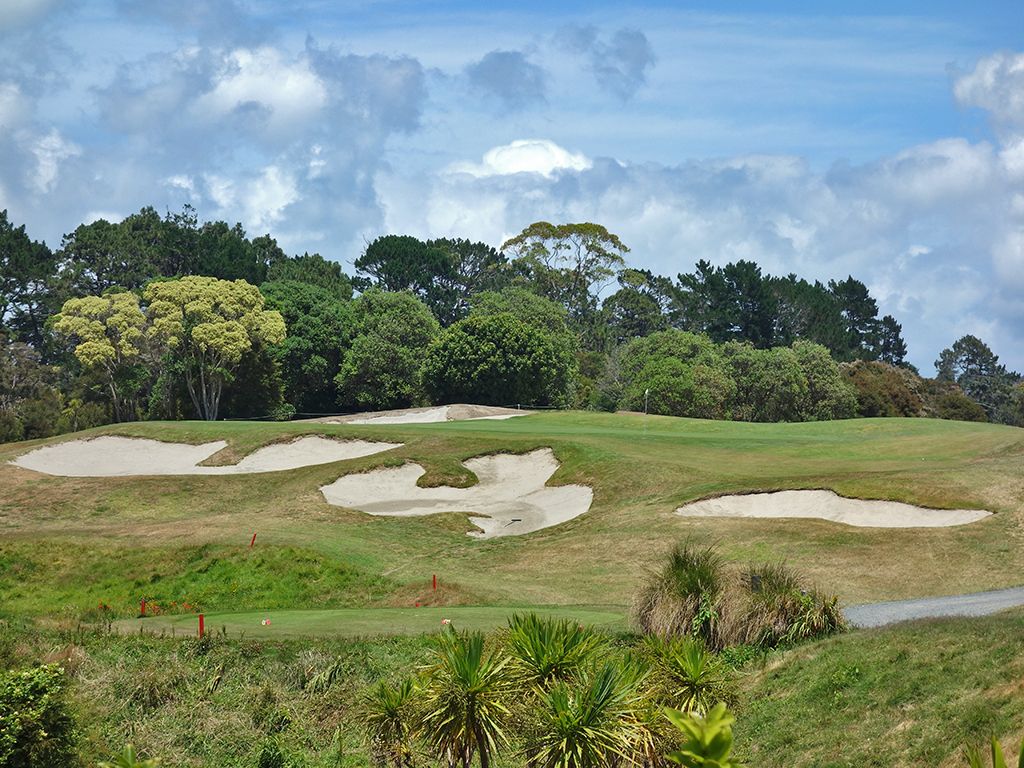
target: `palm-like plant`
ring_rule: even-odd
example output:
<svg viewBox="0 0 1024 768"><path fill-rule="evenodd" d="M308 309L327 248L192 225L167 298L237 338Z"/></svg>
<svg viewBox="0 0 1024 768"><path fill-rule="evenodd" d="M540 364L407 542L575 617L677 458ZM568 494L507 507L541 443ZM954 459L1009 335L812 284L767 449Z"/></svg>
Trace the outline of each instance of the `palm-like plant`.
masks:
<svg viewBox="0 0 1024 768"><path fill-rule="evenodd" d="M558 682L538 694L537 722L525 738L524 754L531 768L594 768L632 760L636 755L645 753L644 744L646 732L638 720L644 702L640 689L643 678L643 669L627 660L621 663L606 662L585 678L574 682Z"/></svg>
<svg viewBox="0 0 1024 768"><path fill-rule="evenodd" d="M665 639L650 635L645 642L645 647L656 671L658 694L662 702L685 712L705 715L718 701L730 702L733 697L731 674L723 662L700 641L688 638L673 638Z"/></svg>
<svg viewBox="0 0 1024 768"><path fill-rule="evenodd" d="M719 703L704 717L671 709L665 709L666 716L686 739L679 748L666 755L666 760L686 768L744 768L741 764L730 757L733 744L732 725L734 718L728 712L724 703Z"/></svg>
<svg viewBox="0 0 1024 768"><path fill-rule="evenodd" d="M376 764L384 766L392 765L396 768L408 768L414 764L414 751L412 745L416 715L413 710L415 688L412 680L407 679L394 688L383 681L370 690L363 699L360 713L370 744L371 753Z"/></svg>
<svg viewBox="0 0 1024 768"><path fill-rule="evenodd" d="M606 640L590 629L566 619L542 619L535 614L517 615L510 617L506 645L511 655L513 671L519 682L530 689L547 690L555 683L568 681L576 677L595 660L596 656L606 645Z"/></svg>
<svg viewBox="0 0 1024 768"><path fill-rule="evenodd" d="M159 759L143 759L139 758L133 746L134 745L128 744L114 762L100 762L97 768L156 768L159 764Z"/></svg>
<svg viewBox="0 0 1024 768"><path fill-rule="evenodd" d="M510 686L506 669L508 658L484 653L484 637L482 633L461 634L451 631L443 633L434 652L434 662L424 670L422 732L438 758L446 762L449 768L470 768L475 754L479 758L481 768L488 768L495 753L508 742L503 728L509 712L503 701Z"/></svg>
<svg viewBox="0 0 1024 768"><path fill-rule="evenodd" d="M993 737L991 740L991 748L992 768L1009 768L997 738ZM975 746L967 747L967 757L970 768L986 768L984 760L980 749ZM1024 768L1024 744L1022 744L1017 764L1017 768Z"/></svg>

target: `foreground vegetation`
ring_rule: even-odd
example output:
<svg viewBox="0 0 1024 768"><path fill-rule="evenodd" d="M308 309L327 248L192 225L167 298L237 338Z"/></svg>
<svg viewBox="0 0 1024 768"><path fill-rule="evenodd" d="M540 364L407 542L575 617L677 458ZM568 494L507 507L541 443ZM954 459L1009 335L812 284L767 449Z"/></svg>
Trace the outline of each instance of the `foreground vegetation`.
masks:
<svg viewBox="0 0 1024 768"><path fill-rule="evenodd" d="M381 682L393 687L410 674L430 664L437 641L428 636L355 639L290 638L287 642L181 639L112 635L96 630L30 629L16 621L0 626L0 667L22 668L46 660L64 667L68 702L80 735L77 744L87 767L110 757L129 741L144 755L163 757L164 766L258 767L261 754L280 753L281 764L310 768L368 765L372 751L366 728L366 703ZM750 766L811 768L867 765L916 768L965 765L964 745L984 745L990 735L999 736L1008 755L1015 755L1024 729L1024 702L1018 687L1024 673L1024 616L1019 613L995 617L921 622L879 630L855 632L729 664L734 671L735 758ZM639 646L634 636L614 633L601 637L620 653ZM521 765L511 751L501 750L495 765ZM486 637L485 644L501 642L501 634Z"/></svg>

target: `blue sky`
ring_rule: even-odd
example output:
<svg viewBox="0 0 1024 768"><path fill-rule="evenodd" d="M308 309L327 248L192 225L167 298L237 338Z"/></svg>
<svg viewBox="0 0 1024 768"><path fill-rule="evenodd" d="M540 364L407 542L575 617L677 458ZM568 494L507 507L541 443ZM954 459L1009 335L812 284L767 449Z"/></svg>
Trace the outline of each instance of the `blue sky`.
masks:
<svg viewBox="0 0 1024 768"><path fill-rule="evenodd" d="M473 237L496 245L536 219L600 221L632 246L632 262L673 276L698 260L755 259L770 271L824 280L853 274L868 283L883 309L903 322L913 361L927 374L938 352L963 333L977 333L1016 369L1024 368L1024 12L1022 3L797 3L357 2L237 0L0 0L0 207L53 247L81 220L121 217L146 205L175 210L190 202L203 217L240 221L254 234L270 231L289 252L316 251L349 265L367 241L384 232Z"/></svg>

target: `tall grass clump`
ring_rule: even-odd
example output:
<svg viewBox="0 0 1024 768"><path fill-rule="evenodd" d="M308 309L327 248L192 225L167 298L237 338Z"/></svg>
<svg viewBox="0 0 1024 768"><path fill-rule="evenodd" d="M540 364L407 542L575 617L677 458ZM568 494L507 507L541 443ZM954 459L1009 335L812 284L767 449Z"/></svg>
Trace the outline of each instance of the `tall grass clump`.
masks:
<svg viewBox="0 0 1024 768"><path fill-rule="evenodd" d="M841 632L846 626L836 597L822 592L785 564L762 564L738 568L727 563L714 546L699 546L688 540L673 546L661 569L653 573L639 591L633 605L633 621L642 632L663 638L688 637L701 641L711 650L718 651L731 646L744 645L766 648Z"/></svg>
<svg viewBox="0 0 1024 768"><path fill-rule="evenodd" d="M721 634L721 614L722 598L726 585L725 560L713 546L700 546L689 539L675 545L670 551L662 568L651 575L636 597L633 609L634 620L642 631L664 637L686 635L701 639L710 647L719 648L723 645Z"/></svg>

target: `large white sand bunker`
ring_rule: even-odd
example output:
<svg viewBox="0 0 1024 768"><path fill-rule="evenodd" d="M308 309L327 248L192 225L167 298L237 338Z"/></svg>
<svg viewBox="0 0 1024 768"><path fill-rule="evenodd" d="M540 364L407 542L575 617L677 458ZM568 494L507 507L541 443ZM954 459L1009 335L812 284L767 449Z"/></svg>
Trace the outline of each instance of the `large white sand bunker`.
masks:
<svg viewBox="0 0 1024 768"><path fill-rule="evenodd" d="M289 443L276 443L262 447L232 466L197 466L202 462L227 446L225 440L196 445L114 436L103 436L91 439L69 441L36 449L12 461L14 465L52 475L75 477L93 477L155 475L216 475L257 473L287 470L361 457L400 447L400 444L356 440L340 441L314 435L302 437Z"/></svg>
<svg viewBox="0 0 1024 768"><path fill-rule="evenodd" d="M473 521L483 532L470 534L485 538L523 534L556 525L579 516L588 510L592 501L592 491L588 486L572 485L547 487L546 483L560 465L549 448L521 455L501 454L472 458L463 464L476 475L479 482L470 488L441 487L421 488L416 483L425 471L420 465L413 464L344 476L321 489L328 503L382 516L416 516L447 512L465 512L486 517L474 517Z"/></svg>
<svg viewBox="0 0 1024 768"><path fill-rule="evenodd" d="M503 420L519 416L530 415L530 411L492 406L465 404L451 405L365 413L315 419L309 420L325 423L342 423L362 425L411 424L472 420Z"/></svg>
<svg viewBox="0 0 1024 768"><path fill-rule="evenodd" d="M677 509L677 514L689 517L797 518L816 518L861 527L903 528L955 526L978 521L992 514L984 510L932 509L897 502L846 498L825 490L801 490L725 496L696 501Z"/></svg>

